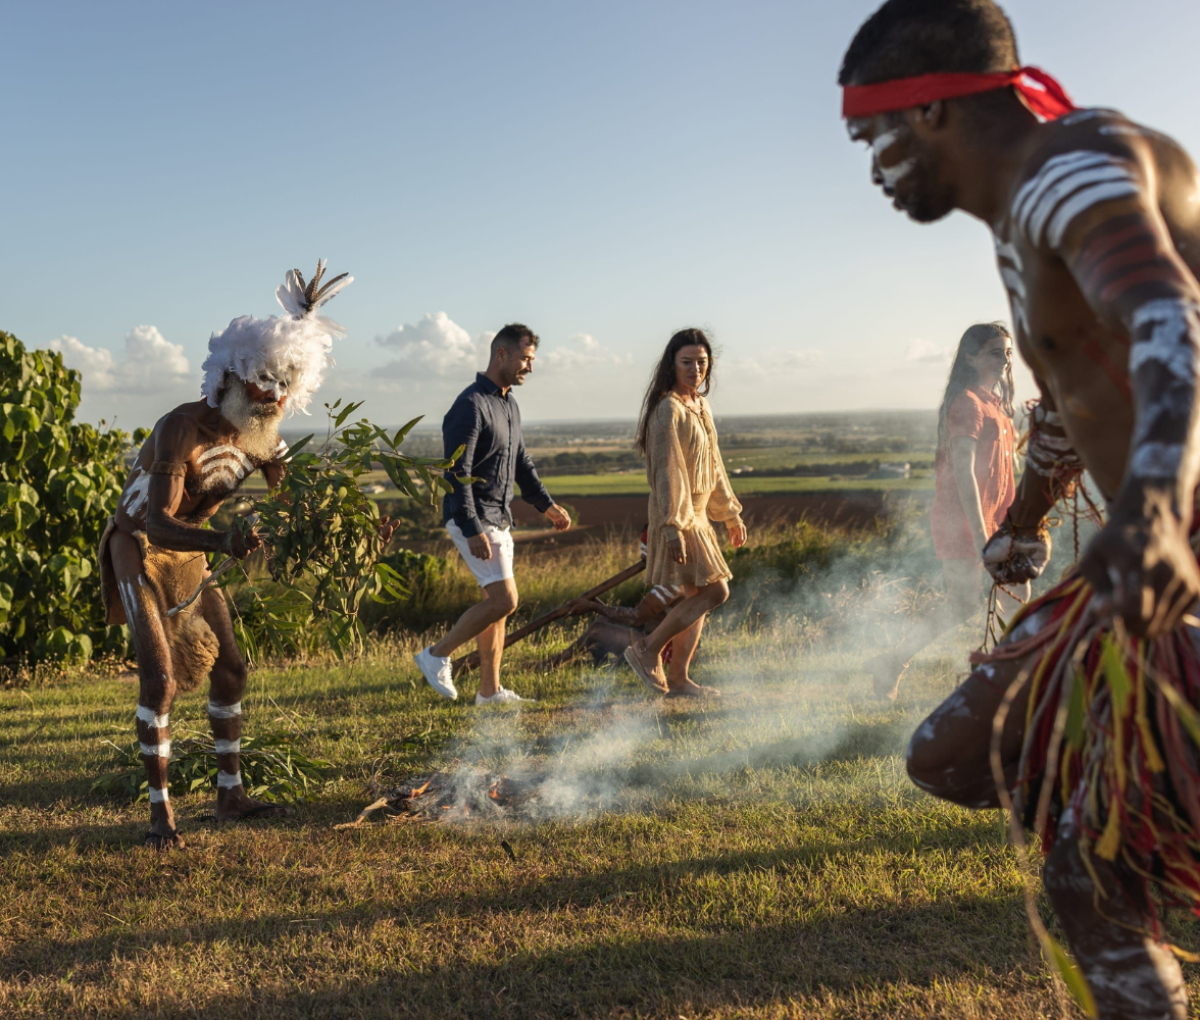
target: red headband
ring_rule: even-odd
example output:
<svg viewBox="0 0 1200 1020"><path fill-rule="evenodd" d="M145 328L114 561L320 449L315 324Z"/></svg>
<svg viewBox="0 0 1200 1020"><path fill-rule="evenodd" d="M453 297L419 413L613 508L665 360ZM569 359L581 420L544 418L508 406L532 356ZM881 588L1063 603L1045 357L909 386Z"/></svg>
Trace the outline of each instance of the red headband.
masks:
<svg viewBox="0 0 1200 1020"><path fill-rule="evenodd" d="M843 87L843 118L860 117L925 105L935 101L962 97L1011 86L1019 92L1034 113L1046 120L1053 120L1076 109L1062 86L1046 72L1034 67L1022 67L1009 72L985 74L959 73L933 73L868 85Z"/></svg>

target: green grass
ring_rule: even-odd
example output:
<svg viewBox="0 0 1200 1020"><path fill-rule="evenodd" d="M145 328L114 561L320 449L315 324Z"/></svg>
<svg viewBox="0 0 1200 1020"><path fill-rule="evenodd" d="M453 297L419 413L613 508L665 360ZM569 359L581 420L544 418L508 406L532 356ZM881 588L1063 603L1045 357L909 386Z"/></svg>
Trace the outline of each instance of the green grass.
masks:
<svg viewBox="0 0 1200 1020"><path fill-rule="evenodd" d="M872 701L861 658L893 641L906 619L851 589L836 615L817 621L779 587L768 615L730 607L706 635L695 676L726 691L719 703L686 704L649 698L625 668L541 670L539 660L579 634L578 620L511 650L504 681L537 702L514 710L476 711L470 677L454 705L432 695L409 659L421 639L401 635L354 664L315 662L253 671L245 699L246 734L285 732L303 754L335 763L335 780L281 821L217 827L208 792L173 798L188 848L162 856L140 848L148 807L90 794L89 786L132 735L137 686L130 675L81 675L0 691L0 1014L7 1018L392 1018L690 1017L749 1018L1040 1018L1076 1016L1042 965L1022 911L1020 876L998 812L972 813L926 797L907 781L901 755L911 729L955 684L974 634L965 628L917 661L895 706ZM549 773L577 796L535 822L383 823L339 831L383 788L428 770L462 768ZM564 550L562 563L522 561L529 615L560 597L577 571L579 586L629 555L624 544L599 545L586 572L578 550ZM177 730L204 731L204 697L181 697L171 716ZM804 525L795 541L821 537ZM874 538L856 539L865 556Z"/></svg>
<svg viewBox="0 0 1200 1020"><path fill-rule="evenodd" d="M0 1016L9 1017L550 1017L557 1016L1028 1017L1069 1016L1035 955L1019 901L1019 877L997 813L968 813L925 797L908 784L899 754L920 714L951 687L958 659L934 659L920 666L898 708L874 705L854 661L837 652L795 662L782 632L755 640L719 633L705 647L703 678L725 685L726 699L712 707L650 701L626 676L572 669L539 676L528 649L509 675L510 684L540 700L520 711L486 714L438 700L420 686L406 656L353 666L280 669L255 673L245 704L248 730L289 728L308 753L340 762L341 780L283 822L221 829L203 820L208 794L175 800L189 848L163 857L138 848L147 808L87 796L87 783L104 765L103 739L127 739L137 687L124 679L83 679L2 695L0 809L6 880L0 888ZM525 824L459 826L388 824L337 832L372 796L367 786L464 759L501 766L532 757L542 766L610 775L615 792L607 810ZM201 727L203 701L191 696L172 713L178 725Z"/></svg>

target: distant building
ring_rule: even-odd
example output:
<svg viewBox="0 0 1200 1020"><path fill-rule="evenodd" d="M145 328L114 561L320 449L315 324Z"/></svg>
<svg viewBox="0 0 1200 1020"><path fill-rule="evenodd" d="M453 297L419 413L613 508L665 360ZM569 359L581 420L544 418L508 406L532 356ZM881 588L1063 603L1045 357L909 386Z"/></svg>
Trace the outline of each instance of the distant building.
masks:
<svg viewBox="0 0 1200 1020"><path fill-rule="evenodd" d="M901 463L880 463L876 469L867 475L867 479L880 480L910 479L911 475L911 465L908 461Z"/></svg>

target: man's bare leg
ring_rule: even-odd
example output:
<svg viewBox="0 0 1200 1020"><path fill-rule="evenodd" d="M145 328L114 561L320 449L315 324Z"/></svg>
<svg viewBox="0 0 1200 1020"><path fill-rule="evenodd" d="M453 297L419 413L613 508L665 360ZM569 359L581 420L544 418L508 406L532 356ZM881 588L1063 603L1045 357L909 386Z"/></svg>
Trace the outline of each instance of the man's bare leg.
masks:
<svg viewBox="0 0 1200 1020"><path fill-rule="evenodd" d="M490 697L498 692L500 669L504 645L506 618L494 623L480 632L476 639L480 660L479 694L484 697Z"/></svg>
<svg viewBox="0 0 1200 1020"><path fill-rule="evenodd" d="M444 658L453 654L455 650L499 621L503 621L516 610L519 602L518 592L514 580L510 578L489 584L483 588L484 598L466 610L442 639L431 647L431 654Z"/></svg>
<svg viewBox="0 0 1200 1020"><path fill-rule="evenodd" d="M910 741L907 753L907 767L911 780L926 792L966 807L981 809L1001 806L991 767L990 752L994 719L1010 686L1020 679L1025 660L981 665L919 726ZM1023 742L1027 687L1016 695L1007 715L1000 750L1006 776L1012 782Z"/></svg>
<svg viewBox="0 0 1200 1020"><path fill-rule="evenodd" d="M218 779L217 803L215 815L218 822L254 817L276 817L287 813L285 808L250 798L245 792L240 771L240 742L242 726L242 698L246 687L247 669L237 646L224 594L219 589L207 588L201 598L201 613L218 639L219 653L210 674L208 713L217 753Z"/></svg>
<svg viewBox="0 0 1200 1020"><path fill-rule="evenodd" d="M1117 868L1092 855L1091 862L1104 887L1098 906L1095 885L1081 857L1073 820L1068 810L1060 821L1055 844L1045 864L1045 888L1096 1000L1102 1020L1182 1020L1187 1014L1185 989L1180 969L1171 952L1142 933L1142 913ZM1015 660L981 666L920 725L908 747L908 772L916 785L936 796L972 808L994 808L1000 804L992 774L990 752L993 720L1010 685L1020 680L1029 661ZM1014 697L1005 722L1000 751L1007 780L1011 787L1022 747L1027 694L1024 689ZM1009 640L1020 640L1041 627L1049 605L1009 633Z"/></svg>
<svg viewBox="0 0 1200 1020"><path fill-rule="evenodd" d="M878 697L894 700L898 694L900 682L912 658L939 636L969 620L979 610L983 576L982 562L978 560L944 560L942 564L947 587L946 597L933 614L915 624L905 635L893 650L869 660L867 666L872 675L875 693Z"/></svg>
<svg viewBox="0 0 1200 1020"><path fill-rule="evenodd" d="M130 536L118 531L112 534L108 546L120 595L133 639L140 678L136 727L149 788L151 825L144 843L156 849L181 848L185 843L175 830L175 821L169 797L168 766L170 751L169 715L175 691L175 684L171 674L170 655L156 598L145 581L141 551L136 541Z"/></svg>
<svg viewBox="0 0 1200 1020"><path fill-rule="evenodd" d="M1123 879L1122 869L1091 854L1090 864L1103 889L1098 897L1096 884L1082 858L1071 810L1062 815L1055 843L1044 866L1044 886L1067 936L1069 946L1093 993L1101 1020L1183 1020L1188 1016L1186 989L1179 964L1170 949L1143 932L1144 922L1139 902Z"/></svg>

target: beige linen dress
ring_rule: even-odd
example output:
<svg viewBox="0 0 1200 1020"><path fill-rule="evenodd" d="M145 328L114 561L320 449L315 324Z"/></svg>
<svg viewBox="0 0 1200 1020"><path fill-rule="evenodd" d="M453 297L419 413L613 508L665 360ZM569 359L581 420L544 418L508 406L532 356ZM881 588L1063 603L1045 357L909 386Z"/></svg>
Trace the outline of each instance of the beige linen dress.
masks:
<svg viewBox="0 0 1200 1020"><path fill-rule="evenodd" d="M734 495L719 450L716 432L707 400L699 396L700 412L691 409L673 391L661 400L651 416L647 437L647 475L650 486L646 584L690 584L700 587L732 576L710 521L739 522L742 507ZM683 539L687 562L681 565L670 558L667 542L677 537Z"/></svg>

